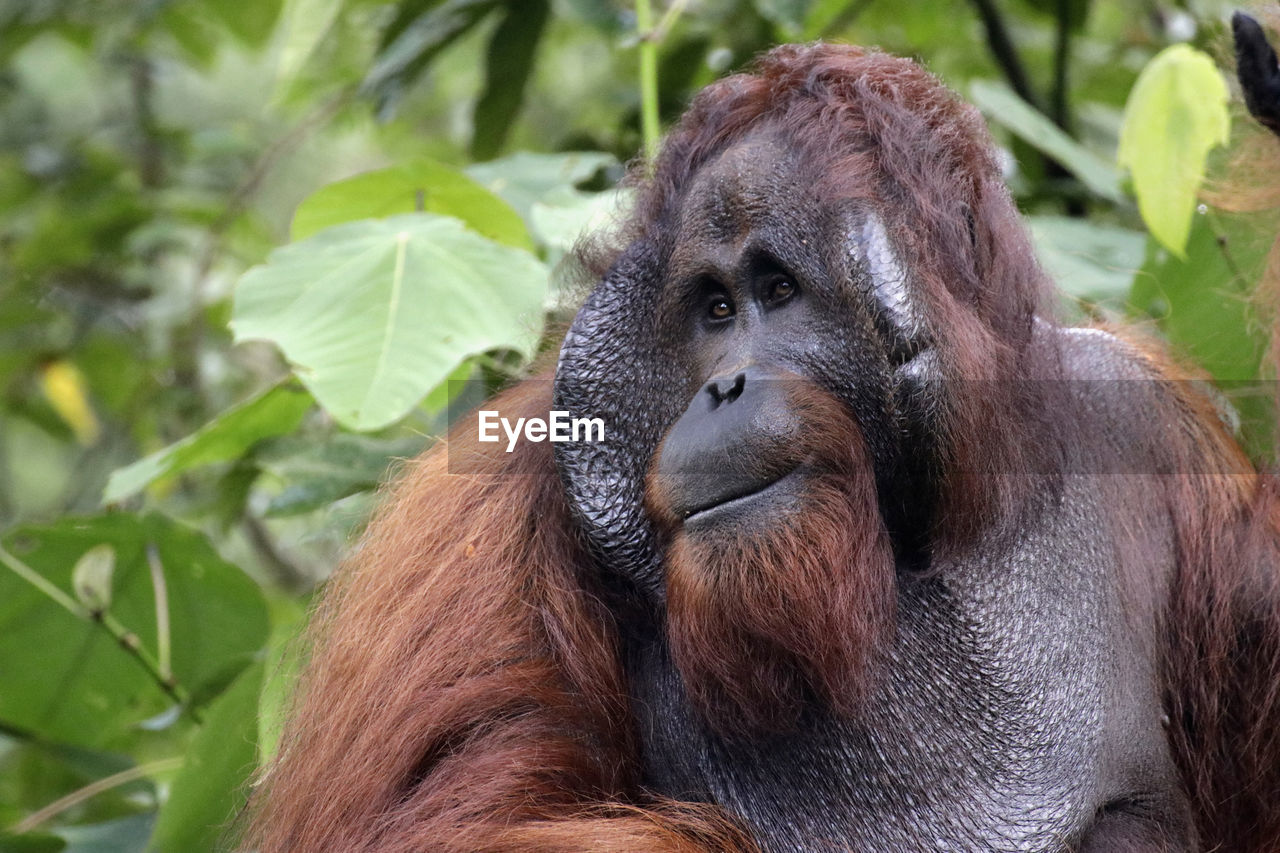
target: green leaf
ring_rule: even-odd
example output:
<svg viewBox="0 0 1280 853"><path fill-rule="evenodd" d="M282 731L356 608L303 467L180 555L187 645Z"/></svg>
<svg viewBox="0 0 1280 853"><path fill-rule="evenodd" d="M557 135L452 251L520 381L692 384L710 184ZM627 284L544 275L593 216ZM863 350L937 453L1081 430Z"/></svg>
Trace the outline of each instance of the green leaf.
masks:
<svg viewBox="0 0 1280 853"><path fill-rule="evenodd" d="M342 0L286 0L277 34L278 58L277 73L280 81L285 84L291 82L304 67L311 56L333 26L342 6Z"/></svg>
<svg viewBox="0 0 1280 853"><path fill-rule="evenodd" d="M0 831L0 853L58 853L66 848L66 841L55 835L36 833L25 833L21 835L13 835Z"/></svg>
<svg viewBox="0 0 1280 853"><path fill-rule="evenodd" d="M156 604L146 553L147 544L155 544L163 568L169 609L173 675L185 686L199 685L261 648L268 632L266 609L258 585L234 566L221 559L203 535L156 514L141 516L114 514L97 517L64 519L54 524L19 527L4 538L6 548L57 588L70 595L74 563L91 547L106 544L117 554L111 613L153 653L157 649ZM47 739L90 748L101 748L120 743L133 726L169 707L170 701L136 660L98 625L73 615L9 569L0 568L0 721Z"/></svg>
<svg viewBox="0 0 1280 853"><path fill-rule="evenodd" d="M307 623L306 607L298 602L291 601L278 608L264 662L264 677L258 705L258 760L262 765L274 758L303 661L298 653L298 640Z"/></svg>
<svg viewBox="0 0 1280 853"><path fill-rule="evenodd" d="M1271 451L1270 433L1273 417L1272 388L1258 389L1261 358L1268 344L1266 328L1255 314L1251 291L1261 274L1273 234L1260 235L1247 217L1195 213L1184 260L1150 237L1147 242L1146 259L1130 293L1130 310L1143 319L1154 319L1180 356L1208 371L1233 403L1244 425L1243 440L1248 451L1256 458L1262 458Z"/></svg>
<svg viewBox="0 0 1280 853"><path fill-rule="evenodd" d="M561 16L570 21L580 22L608 36L616 36L622 28L622 16L612 0L563 0L563 4L557 11Z"/></svg>
<svg viewBox="0 0 1280 853"><path fill-rule="evenodd" d="M849 7L855 4L856 0L816 0L810 6L806 13L802 33L803 39L809 40L821 37L845 15Z"/></svg>
<svg viewBox="0 0 1280 853"><path fill-rule="evenodd" d="M187 3L171 3L164 6L158 18L167 32L187 55L184 59L194 60L195 65L207 67L213 63L217 50L217 46L221 40L219 29L206 10Z"/></svg>
<svg viewBox="0 0 1280 853"><path fill-rule="evenodd" d="M1112 225L1101 225L1082 219L1054 216L1029 216L1026 221L1030 228L1041 264L1053 277L1061 290L1074 298L1096 303L1124 304L1135 275L1143 263L1146 238L1144 234Z"/></svg>
<svg viewBox="0 0 1280 853"><path fill-rule="evenodd" d="M205 0L203 5L211 11L235 37L247 45L254 47L262 46L271 34L280 10L280 0Z"/></svg>
<svg viewBox="0 0 1280 853"><path fill-rule="evenodd" d="M1021 98L1004 83L981 79L973 81L970 87L971 99L990 121L1002 126L1060 164L1094 194L1119 204L1126 200L1120 186L1120 173L1106 161L1081 145L1059 128L1047 117Z"/></svg>
<svg viewBox="0 0 1280 853"><path fill-rule="evenodd" d="M509 246L532 249L533 243L521 218L508 203L461 171L427 159L420 159L406 164L361 174L325 186L304 200L295 211L292 226L292 240L304 239L327 227L362 219L374 219L421 210L456 217L484 236Z"/></svg>
<svg viewBox="0 0 1280 853"><path fill-rule="evenodd" d="M522 103L525 85L532 74L536 50L550 12L548 0L520 0L507 4L503 18L491 37L486 55L486 78L485 87L475 106L473 119L472 158L487 161L499 154Z"/></svg>
<svg viewBox="0 0 1280 853"><path fill-rule="evenodd" d="M115 566L115 551L110 545L100 544L89 549L77 560L72 573L72 584L77 600L92 613L100 613L110 608L112 596L112 582Z"/></svg>
<svg viewBox="0 0 1280 853"><path fill-rule="evenodd" d="M246 800L248 780L256 767L257 720L256 715L263 678L263 665L260 661L247 668L224 694L208 708L205 719L186 754L186 762L174 782L168 798L160 810L149 849L162 852L209 853L221 849L230 823Z"/></svg>
<svg viewBox="0 0 1280 853"><path fill-rule="evenodd" d="M593 177L601 170L617 164L617 159L603 152L579 152L552 154L518 152L507 157L466 167L467 174L491 191L503 198L529 223L531 207L553 190L566 186L572 187Z"/></svg>
<svg viewBox="0 0 1280 853"><path fill-rule="evenodd" d="M394 13L389 23L382 29L378 46L381 51L395 41L416 21L430 11L442 5L447 0L400 0L395 6Z"/></svg>
<svg viewBox="0 0 1280 853"><path fill-rule="evenodd" d="M398 91L411 82L432 62L436 55L477 24L490 12L499 6L501 0L448 0L440 4L433 4L401 29L394 27L387 32L398 32L379 54L375 63L366 76L361 88L385 100L394 96Z"/></svg>
<svg viewBox="0 0 1280 853"><path fill-rule="evenodd" d="M1267 244L1253 240L1239 218L1196 213L1184 259L1155 242L1148 241L1145 261L1129 295L1132 309L1141 316L1158 320L1162 331L1184 353L1219 380L1250 380L1256 378L1265 342L1261 327L1252 317L1251 288L1258 279Z"/></svg>
<svg viewBox="0 0 1280 853"><path fill-rule="evenodd" d="M69 844L62 853L137 853L146 847L154 821L154 813L149 812L95 824L61 827L56 831Z"/></svg>
<svg viewBox="0 0 1280 853"><path fill-rule="evenodd" d="M623 216L633 201L633 192L627 188L597 193L585 193L566 185L560 185L531 206L530 216L540 244L555 252L569 252L580 237L607 226Z"/></svg>
<svg viewBox="0 0 1280 853"><path fill-rule="evenodd" d="M762 17L779 27L785 37L793 39L798 38L803 32L804 24L813 4L812 0L753 0L752 4Z"/></svg>
<svg viewBox="0 0 1280 853"><path fill-rule="evenodd" d="M1131 168L1140 213L1155 238L1180 257L1184 257L1196 196L1205 175L1206 156L1212 148L1227 141L1229 133L1228 92L1222 77L1209 56L1185 44L1176 44L1160 52L1144 67L1127 100L1118 153L1119 164Z"/></svg>
<svg viewBox="0 0 1280 853"><path fill-rule="evenodd" d="M312 403L311 398L296 388L282 386L270 389L230 409L188 437L112 473L103 496L104 503L112 503L136 493L161 477L169 476L201 466L238 459L251 447L262 439L288 433L296 429Z"/></svg>
<svg viewBox="0 0 1280 853"><path fill-rule="evenodd" d="M267 264L247 271L237 287L232 324L237 340L261 338L276 342L320 403L340 422L356 430L375 430L400 419L469 355L509 348L530 358L540 334L548 271L532 254L495 243L466 228L460 220L425 212L339 225L272 252Z"/></svg>
<svg viewBox="0 0 1280 853"><path fill-rule="evenodd" d="M257 460L262 469L285 483L285 490L271 499L264 514L269 517L296 515L317 509L356 492L373 489L385 479L394 461L412 457L422 450L426 439L419 437L391 440L337 432L320 444L313 438L282 439L265 450Z"/></svg>

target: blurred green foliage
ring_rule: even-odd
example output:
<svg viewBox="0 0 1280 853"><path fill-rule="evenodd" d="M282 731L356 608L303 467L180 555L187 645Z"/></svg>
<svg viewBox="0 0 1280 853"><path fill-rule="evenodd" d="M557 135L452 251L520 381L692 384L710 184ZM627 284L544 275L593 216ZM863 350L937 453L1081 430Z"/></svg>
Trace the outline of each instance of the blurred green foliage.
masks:
<svg viewBox="0 0 1280 853"><path fill-rule="evenodd" d="M6 851L204 851L228 845L254 764L271 750L294 670L287 648L311 596L367 516L378 481L447 427L449 379L479 378L493 388L520 370L545 322L572 306L560 263L580 231L610 220L628 201L612 189L641 144L636 19L623 0L0 0L0 530L0 847ZM1140 71L1163 49L1177 42L1220 55L1230 6L1219 2L988 0L676 0L658 4L658 114L670 123L697 89L780 41L825 38L871 44L919 59L982 108L1007 156L1008 178L1071 317L1147 321L1216 378L1241 415L1243 441L1261 459L1271 446L1272 397L1259 380L1268 334L1250 298L1275 233L1273 221L1195 209L1183 257L1150 238L1132 185L1116 161L1125 107ZM1162 125L1193 153L1210 144L1176 119L1193 92L1140 99L1145 151ZM1196 181L1159 212L1193 204ZM1250 131L1236 108L1232 138Z"/></svg>

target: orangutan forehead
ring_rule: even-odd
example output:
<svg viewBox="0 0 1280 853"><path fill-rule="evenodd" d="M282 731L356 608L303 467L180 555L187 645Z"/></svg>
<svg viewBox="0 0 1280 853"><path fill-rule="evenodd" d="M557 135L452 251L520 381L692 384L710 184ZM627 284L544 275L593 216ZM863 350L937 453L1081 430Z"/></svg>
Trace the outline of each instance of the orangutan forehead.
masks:
<svg viewBox="0 0 1280 853"><path fill-rule="evenodd" d="M681 241L691 240L730 243L740 242L753 230L779 224L785 218L794 217L797 210L812 206L812 197L804 208L796 206L806 194L797 152L776 134L757 134L749 137L726 150L697 173L683 205L680 228Z"/></svg>

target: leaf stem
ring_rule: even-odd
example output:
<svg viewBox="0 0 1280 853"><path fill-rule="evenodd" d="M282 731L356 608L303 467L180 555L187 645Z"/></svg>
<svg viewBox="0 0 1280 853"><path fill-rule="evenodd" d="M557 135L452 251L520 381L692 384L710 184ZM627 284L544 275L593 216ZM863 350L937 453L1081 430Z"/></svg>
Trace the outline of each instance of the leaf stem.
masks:
<svg viewBox="0 0 1280 853"><path fill-rule="evenodd" d="M1215 239L1215 243L1222 255L1225 264L1231 273L1233 289L1247 291L1251 286L1251 281L1244 276L1234 256L1230 242L1230 239L1214 211L1210 208L1206 213L1206 220Z"/></svg>
<svg viewBox="0 0 1280 853"><path fill-rule="evenodd" d="M128 629L108 611L90 611L22 561L0 546L0 561L18 576L79 619L99 625L111 635L118 645L134 658L144 669L157 686L177 704L185 709L196 722L201 722L201 715L188 705L189 693L159 661L144 647L136 634ZM164 637L165 646L169 644L166 594ZM159 616L156 624L159 632Z"/></svg>
<svg viewBox="0 0 1280 853"><path fill-rule="evenodd" d="M114 615L107 611L95 614L90 612L91 619L101 625L125 651L132 655L143 667L155 683L171 698L180 705L185 706L189 698L188 691L170 674L166 675L162 670L156 657L143 646L138 636L123 625ZM193 717L197 716L192 712Z"/></svg>
<svg viewBox="0 0 1280 853"><path fill-rule="evenodd" d="M651 40L658 44L662 43L670 29L683 11L689 0L673 0L652 32Z"/></svg>
<svg viewBox="0 0 1280 853"><path fill-rule="evenodd" d="M31 585L78 618L92 621L89 611L52 583L0 546L0 560L19 577Z"/></svg>
<svg viewBox="0 0 1280 853"><path fill-rule="evenodd" d="M650 172L656 161L660 133L658 103L657 63L658 40L654 31L651 0L636 0L636 22L639 39L639 80L641 103L641 125L645 156Z"/></svg>
<svg viewBox="0 0 1280 853"><path fill-rule="evenodd" d="M183 756L176 756L135 766L95 781L60 798L32 813L11 828L9 832L18 835L34 830L40 825L61 813L104 792L150 775L180 768L186 760Z"/></svg>

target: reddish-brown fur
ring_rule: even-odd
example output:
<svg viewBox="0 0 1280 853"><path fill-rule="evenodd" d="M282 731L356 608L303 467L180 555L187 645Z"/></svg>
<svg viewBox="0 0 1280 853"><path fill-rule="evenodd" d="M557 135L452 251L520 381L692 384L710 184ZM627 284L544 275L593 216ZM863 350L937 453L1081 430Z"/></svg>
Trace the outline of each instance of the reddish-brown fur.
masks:
<svg viewBox="0 0 1280 853"><path fill-rule="evenodd" d="M786 382L789 408L801 423L797 439L766 453L788 470L800 463L821 474L806 482L802 511L768 524L751 537L687 537L670 514L662 480L651 474L648 501L659 524L671 533L666 566L668 630L674 661L690 694L705 716L723 733L773 731L792 726L815 697L843 713L854 713L874 672L874 658L892 633L895 602L894 557L878 506L871 465L861 433L848 411L834 398L797 377Z"/></svg>
<svg viewBox="0 0 1280 853"><path fill-rule="evenodd" d="M574 532L548 444L519 443L514 453L475 443L472 422L408 469L356 553L328 587L308 638L314 650L278 755L255 794L248 839L261 853L477 851L729 851L754 849L731 819L714 808L658 800L643 791L612 617L592 592L598 572ZM832 178L826 194L861 192L885 215L924 298L951 375L984 380L1023 375L1016 355L1045 299L1042 281L1008 205L979 118L916 68L901 60L834 47L785 48L766 56L757 75L731 77L705 90L668 142L629 234L669 235L688 177L723 147L765 120L805 129L801 140ZM1280 590L1276 589L1278 494L1275 480L1256 476L1202 395L1183 386L1163 421L1170 457L1207 474L1170 476L1165 481L1179 548L1161 658L1170 715L1169 734L1205 849L1257 853L1280 849ZM856 686L890 617L884 540L855 429L824 413L849 467L815 503L820 509L787 539L743 545L737 554L709 555L677 540L671 563L671 634L680 663L713 713L721 702L785 717L805 689L848 710L858 699L837 682L852 670ZM964 542L1016 517L1017 484L1035 484L1046 463L1021 426L1036 414L1017 383L959 383L946 416L947 494L936 532L940 542ZM509 416L546 414L546 382L518 387L497 404ZM822 574L845 557L866 575L847 587L822 588ZM752 563L758 582L724 580L726 562ZM722 668L715 654L740 640L748 650ZM797 585L787 547L811 556ZM769 673L758 686L740 678L746 663ZM661 486L650 483L654 513L661 517ZM717 620L712 595L736 610ZM1152 355L1155 376L1177 375ZM1071 412L1049 412L1069 432ZM859 148L870 132L884 144Z"/></svg>
<svg viewBox="0 0 1280 853"><path fill-rule="evenodd" d="M1192 473L1167 477L1177 537L1178 558L1165 618L1166 647L1162 650L1171 746L1191 802L1203 850L1254 853L1280 850L1280 508L1280 486L1274 474L1258 475L1226 428L1213 405L1191 382L1175 381L1168 385L1176 393L1170 421L1180 426L1169 433L1176 455ZM1150 350L1147 354L1153 371L1170 378L1184 375L1165 356Z"/></svg>
<svg viewBox="0 0 1280 853"><path fill-rule="evenodd" d="M783 128L804 162L813 164L816 198L866 201L877 210L916 286L950 378L970 380L953 384L945 413L949 462L938 530L939 549L967 543L1013 512L1023 496L1020 472L1053 467L1022 425L1028 413L1044 407L1035 397L1036 384L1015 381L1028 374L1023 352L1034 314L1051 315L1055 298L1029 247L1003 181L995 151L980 114L911 61L848 45L783 45L762 56L752 74L734 75L711 84L696 97L683 119L665 138L654 176L641 184L636 213L621 234L586 259L589 271L602 274L619 246L644 235L661 246L675 234L682 201L695 173L726 148L762 127ZM842 251L837 241L816 250Z"/></svg>
<svg viewBox="0 0 1280 853"><path fill-rule="evenodd" d="M314 651L277 759L264 778L253 818L253 843L263 852L399 853L505 851L728 851L753 849L737 829L714 809L648 799L637 787L633 740L608 613L591 594L583 574L589 565L573 533L548 445L523 442L509 455L498 445L477 443L473 422L410 467L349 563L330 584L309 635ZM544 415L550 407L548 381L526 383L494 401L508 417Z"/></svg>

